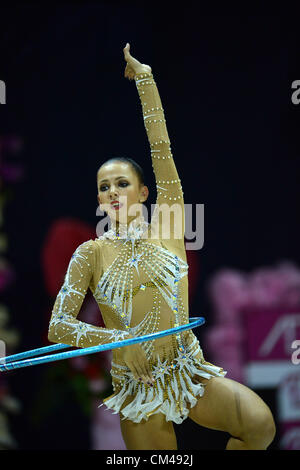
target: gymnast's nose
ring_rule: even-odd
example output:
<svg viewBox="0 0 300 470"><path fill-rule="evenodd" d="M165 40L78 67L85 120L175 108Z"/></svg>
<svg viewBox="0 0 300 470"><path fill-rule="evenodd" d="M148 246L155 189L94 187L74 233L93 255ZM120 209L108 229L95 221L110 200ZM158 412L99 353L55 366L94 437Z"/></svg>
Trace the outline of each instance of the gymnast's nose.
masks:
<svg viewBox="0 0 300 470"><path fill-rule="evenodd" d="M109 197L111 201L115 200L119 198L119 194L117 190L115 189L117 188L111 187L109 195Z"/></svg>

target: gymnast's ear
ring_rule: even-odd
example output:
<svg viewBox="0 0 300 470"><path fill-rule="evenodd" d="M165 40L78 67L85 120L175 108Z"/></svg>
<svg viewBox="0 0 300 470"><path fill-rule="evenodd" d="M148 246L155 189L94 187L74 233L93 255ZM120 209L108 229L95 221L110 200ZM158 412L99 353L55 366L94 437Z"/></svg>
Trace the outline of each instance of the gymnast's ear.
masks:
<svg viewBox="0 0 300 470"><path fill-rule="evenodd" d="M149 190L147 186L143 185L141 190L140 193L140 197L139 202L145 202L148 198L149 194Z"/></svg>

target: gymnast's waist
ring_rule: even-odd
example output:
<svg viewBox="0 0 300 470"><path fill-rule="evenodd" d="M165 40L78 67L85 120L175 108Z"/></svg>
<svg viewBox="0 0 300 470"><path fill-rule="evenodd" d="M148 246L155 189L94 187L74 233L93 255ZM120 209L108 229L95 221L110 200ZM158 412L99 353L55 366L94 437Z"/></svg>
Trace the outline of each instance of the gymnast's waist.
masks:
<svg viewBox="0 0 300 470"><path fill-rule="evenodd" d="M170 338L169 342L164 343L155 347L153 351L149 360L150 365L156 365L159 357L161 361L165 361L170 362L177 357L178 357L180 352L178 347L175 347ZM197 355L201 349L197 337L193 333L193 339L188 345L184 340L183 345L186 353L191 353L192 357ZM112 368L122 369L124 372L130 370L122 358L122 349L113 354L112 364Z"/></svg>

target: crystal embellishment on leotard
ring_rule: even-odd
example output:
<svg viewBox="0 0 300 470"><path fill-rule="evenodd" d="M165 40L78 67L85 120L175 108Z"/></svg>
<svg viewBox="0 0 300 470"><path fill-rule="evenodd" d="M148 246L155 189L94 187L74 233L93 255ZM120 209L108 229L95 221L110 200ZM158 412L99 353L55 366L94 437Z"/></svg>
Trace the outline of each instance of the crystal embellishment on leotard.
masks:
<svg viewBox="0 0 300 470"><path fill-rule="evenodd" d="M223 376L227 373L222 369L205 362L198 362L195 357L201 350L198 342L195 337L194 343L198 346L194 349L191 344L188 348L187 361L184 367L180 368L176 360L180 355L177 348L176 357L170 361L166 359L163 363L157 354L157 362L152 367L152 374L155 380L153 388L141 384L134 380L131 372L126 372L124 366L112 362L113 370L110 371L113 378L120 381L118 385L114 385L114 394L103 400L99 407L106 405L106 407L112 410L113 414L120 412L120 416L122 420L129 419L136 423L140 423L143 420L147 420L152 414L161 413L165 414L166 421L173 421L179 425L188 415L189 411L187 405L192 408L197 402L198 398L202 396L204 392L204 387L201 382L194 383L192 379L194 375L206 378L217 376ZM126 397L134 394L135 398L125 407L121 408ZM118 370L123 370L122 375L119 375Z"/></svg>
<svg viewBox="0 0 300 470"><path fill-rule="evenodd" d="M183 353L181 350L179 350L178 357L175 358L174 361L177 365L181 373L182 369L188 365L192 365L193 363L192 356L193 356L192 352L186 352L185 349Z"/></svg>
<svg viewBox="0 0 300 470"><path fill-rule="evenodd" d="M138 254L136 255L130 259L128 263L127 264L127 265L132 266L134 266L136 269L139 276L138 265L138 263L142 257L142 255L140 254Z"/></svg>
<svg viewBox="0 0 300 470"><path fill-rule="evenodd" d="M94 293L95 299L100 303L110 306L119 316L125 328L128 329L131 323L132 313L132 299L137 290L145 290L145 284L155 287L163 297L174 313L179 314L178 297L178 284L173 281L178 280L187 275L188 267L187 263L182 260L169 251L159 245L153 244L140 238L144 232L139 230L140 224L143 224L144 219L142 216L130 223L131 244L127 238L121 242L124 247L120 249L118 254L111 265L107 268L97 285L96 291ZM140 278L141 273L150 280L141 284L140 289L132 284L132 269L134 268ZM106 238L112 235L106 232ZM147 312L146 317L150 314Z"/></svg>
<svg viewBox="0 0 300 470"><path fill-rule="evenodd" d="M61 334L60 339L63 339L65 335L69 335L70 334L74 335L77 347L79 348L81 337L88 338L90 334L97 336L98 331L97 328L91 325L88 325L82 322L74 323L74 317L68 314L61 315L57 314L53 315L51 320L50 325L55 330L56 326L61 327L63 324L63 328L67 330L65 334ZM106 337L108 340L108 342L113 341L117 341L127 339L126 332L121 330L116 332L116 330L110 330L106 329L105 332ZM98 333L99 338L100 340L100 336Z"/></svg>
<svg viewBox="0 0 300 470"><path fill-rule="evenodd" d="M164 378L165 374L168 374L169 376L169 368L167 364L168 361L166 360L162 363L159 356L157 358L157 366L155 366L154 365L152 374L156 381L159 377L162 381L164 386Z"/></svg>
<svg viewBox="0 0 300 470"><path fill-rule="evenodd" d="M106 232L104 232L101 238L106 239L113 239L111 240L117 239L125 243L129 241L133 241L139 239L146 236L145 230L150 226L145 220L144 215L139 215L128 224L119 224L118 228L115 221L111 219L111 229Z"/></svg>

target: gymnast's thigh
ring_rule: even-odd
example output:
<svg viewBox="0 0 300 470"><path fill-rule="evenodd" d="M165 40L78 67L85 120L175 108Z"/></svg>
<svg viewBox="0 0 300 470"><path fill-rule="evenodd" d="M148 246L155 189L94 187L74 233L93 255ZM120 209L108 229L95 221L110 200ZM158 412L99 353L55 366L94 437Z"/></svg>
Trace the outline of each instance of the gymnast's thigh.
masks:
<svg viewBox="0 0 300 470"><path fill-rule="evenodd" d="M177 450L177 441L172 420L167 422L163 413L152 414L147 421L142 419L140 423L135 423L127 419L122 419L123 417L122 412L119 413L120 419L121 431L127 450Z"/></svg>
<svg viewBox="0 0 300 470"><path fill-rule="evenodd" d="M272 419L271 411L268 407L258 395L246 386L228 378L222 377L214 377L210 379L204 379L198 380L205 385L204 395L200 397L195 406L189 409L189 418L198 424L208 428L227 432L236 437L241 438L251 427L253 423L254 428L258 422L266 422Z"/></svg>

